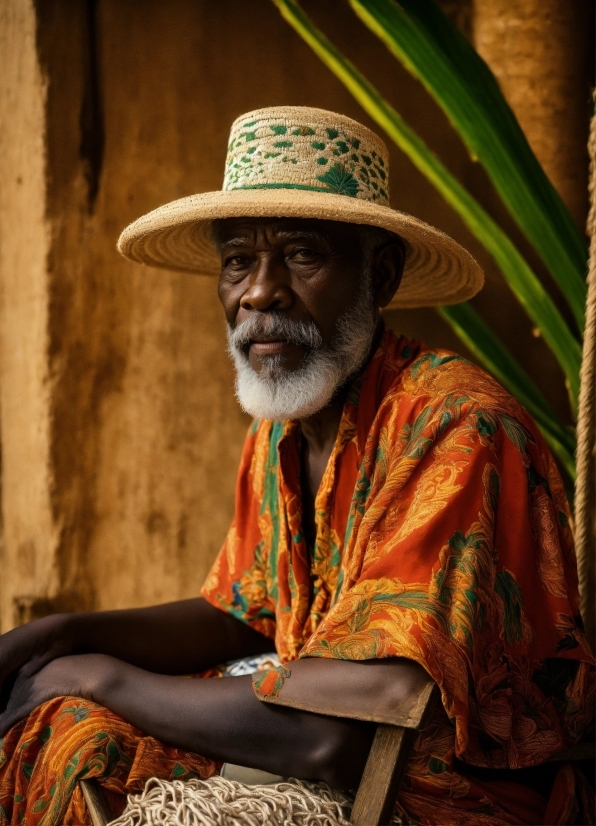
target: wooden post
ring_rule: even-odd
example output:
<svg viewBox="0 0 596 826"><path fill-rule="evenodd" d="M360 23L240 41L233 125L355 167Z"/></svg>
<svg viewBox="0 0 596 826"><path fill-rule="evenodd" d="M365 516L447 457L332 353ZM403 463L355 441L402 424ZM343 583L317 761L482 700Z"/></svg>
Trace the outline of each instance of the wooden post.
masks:
<svg viewBox="0 0 596 826"><path fill-rule="evenodd" d="M95 779L85 780L79 780L82 793L89 811L93 826L106 826L112 818L109 813L103 797L101 788Z"/></svg>
<svg viewBox="0 0 596 826"><path fill-rule="evenodd" d="M354 826L379 826L390 822L398 791L416 731L397 726L380 724L377 728L352 811L351 822Z"/></svg>

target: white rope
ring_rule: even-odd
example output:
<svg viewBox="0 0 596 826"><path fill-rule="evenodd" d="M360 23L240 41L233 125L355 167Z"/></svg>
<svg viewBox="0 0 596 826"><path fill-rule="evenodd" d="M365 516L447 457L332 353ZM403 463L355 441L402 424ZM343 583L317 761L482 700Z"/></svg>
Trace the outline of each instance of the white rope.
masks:
<svg viewBox="0 0 596 826"><path fill-rule="evenodd" d="M309 783L294 779L270 785L247 785L216 776L207 780L167 781L151 778L140 795L129 795L126 809L120 817L111 822L110 826L266 826L349 826L349 816L353 803L353 796L333 789L323 783ZM395 816L391 824L402 824L401 820Z"/></svg>

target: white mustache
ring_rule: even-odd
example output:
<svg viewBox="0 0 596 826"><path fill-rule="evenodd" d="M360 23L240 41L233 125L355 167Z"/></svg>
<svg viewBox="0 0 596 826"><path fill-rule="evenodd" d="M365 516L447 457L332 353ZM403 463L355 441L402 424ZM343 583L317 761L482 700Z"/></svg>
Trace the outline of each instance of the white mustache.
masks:
<svg viewBox="0 0 596 826"><path fill-rule="evenodd" d="M233 328L229 327L229 347L244 350L255 337L262 337L281 338L294 345L305 346L313 350L319 349L323 344L322 336L314 322L293 321L278 311L263 313L253 311L245 320Z"/></svg>

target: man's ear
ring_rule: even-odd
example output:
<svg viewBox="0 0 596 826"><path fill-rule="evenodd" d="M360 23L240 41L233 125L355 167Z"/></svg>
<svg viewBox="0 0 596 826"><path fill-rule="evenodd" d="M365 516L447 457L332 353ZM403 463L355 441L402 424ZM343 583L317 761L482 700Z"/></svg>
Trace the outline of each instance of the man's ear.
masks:
<svg viewBox="0 0 596 826"><path fill-rule="evenodd" d="M386 307L390 302L397 291L401 282L405 261L405 246L401 238L397 236L379 245L374 252L372 265L373 275L373 290L376 305L380 308Z"/></svg>

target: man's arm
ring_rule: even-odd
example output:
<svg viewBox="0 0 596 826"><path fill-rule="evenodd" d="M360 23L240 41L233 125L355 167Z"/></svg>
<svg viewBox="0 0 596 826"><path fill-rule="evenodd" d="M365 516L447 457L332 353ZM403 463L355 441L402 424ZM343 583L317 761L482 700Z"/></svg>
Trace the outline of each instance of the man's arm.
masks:
<svg viewBox="0 0 596 826"><path fill-rule="evenodd" d="M287 776L324 780L334 787L353 788L359 781L374 734L374 724L318 714L261 702L256 697L249 677L202 680L154 674L105 655L81 655L56 659L31 678L19 677L12 693L7 711L0 716L0 737L16 722L42 702L64 694L84 697L105 706L148 734L167 743L217 759L266 770ZM416 685L421 666L406 660L394 660L392 668L335 660L302 660L287 667L295 670L290 679L316 687L320 685L335 694L361 694L367 683L371 692L403 693L404 686ZM308 672L317 669L316 681Z"/></svg>
<svg viewBox="0 0 596 826"><path fill-rule="evenodd" d="M203 598L195 598L146 608L99 612L73 616L75 631L73 653L103 653L150 671L165 674L190 674L229 660L275 650L275 643L228 614L214 607Z"/></svg>
<svg viewBox="0 0 596 826"><path fill-rule="evenodd" d="M0 688L9 675L23 669L25 676L34 674L55 658L80 653L103 653L148 670L168 674L189 674L228 660L272 650L275 644L245 624L212 606L203 597L148 608L88 613L52 615L16 628L0 637Z"/></svg>

